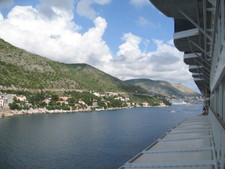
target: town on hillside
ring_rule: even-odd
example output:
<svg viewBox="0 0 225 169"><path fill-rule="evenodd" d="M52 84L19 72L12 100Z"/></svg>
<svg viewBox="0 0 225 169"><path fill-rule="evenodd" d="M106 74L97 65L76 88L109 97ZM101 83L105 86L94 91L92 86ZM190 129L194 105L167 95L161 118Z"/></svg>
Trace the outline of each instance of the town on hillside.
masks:
<svg viewBox="0 0 225 169"><path fill-rule="evenodd" d="M152 96L146 96L130 95L126 93L108 92L103 93L92 91L66 91L62 92L42 91L35 92L27 91L4 90L0 90L0 117L4 117L9 116L25 114L44 113L58 113L69 112L92 111L109 110L122 108L137 107L146 107L159 106L161 107L169 105L169 102L160 99Z"/></svg>

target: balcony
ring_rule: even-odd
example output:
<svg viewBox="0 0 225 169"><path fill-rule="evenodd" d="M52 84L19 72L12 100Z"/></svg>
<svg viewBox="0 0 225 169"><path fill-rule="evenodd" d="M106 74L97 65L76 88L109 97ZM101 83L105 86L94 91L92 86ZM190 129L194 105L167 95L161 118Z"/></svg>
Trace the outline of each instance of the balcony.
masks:
<svg viewBox="0 0 225 169"><path fill-rule="evenodd" d="M204 76L202 75L204 74L200 73L193 72L192 75L193 78L200 78Z"/></svg>
<svg viewBox="0 0 225 169"><path fill-rule="evenodd" d="M189 65L189 71L192 72L198 73L200 71L198 70L204 68L201 66L193 65Z"/></svg>
<svg viewBox="0 0 225 169"><path fill-rule="evenodd" d="M199 55L200 57L201 53L195 53L197 54L193 53L185 53L184 56L184 62L189 65L193 65L197 63L195 62L199 62L200 58L199 60Z"/></svg>
<svg viewBox="0 0 225 169"><path fill-rule="evenodd" d="M199 30L191 23L187 20L183 19L175 19L174 22L175 26L174 41L175 46L181 51L188 52L200 52L198 47L192 45L192 43L198 44L199 42Z"/></svg>

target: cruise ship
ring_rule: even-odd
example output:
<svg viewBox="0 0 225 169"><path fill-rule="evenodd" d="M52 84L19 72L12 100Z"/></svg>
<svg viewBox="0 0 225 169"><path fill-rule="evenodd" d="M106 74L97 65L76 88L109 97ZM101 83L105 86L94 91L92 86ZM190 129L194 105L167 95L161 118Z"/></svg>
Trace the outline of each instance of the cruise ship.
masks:
<svg viewBox="0 0 225 169"><path fill-rule="evenodd" d="M120 169L133 168L146 168L150 169L154 168L163 169L173 168L178 169L225 169L225 10L225 4L224 0L150 0L151 3L166 16L174 19L174 44L178 50L184 52L183 58L185 63L189 65L189 70L192 74L195 83L204 97L204 115L185 120L172 129L143 151L123 165Z"/></svg>

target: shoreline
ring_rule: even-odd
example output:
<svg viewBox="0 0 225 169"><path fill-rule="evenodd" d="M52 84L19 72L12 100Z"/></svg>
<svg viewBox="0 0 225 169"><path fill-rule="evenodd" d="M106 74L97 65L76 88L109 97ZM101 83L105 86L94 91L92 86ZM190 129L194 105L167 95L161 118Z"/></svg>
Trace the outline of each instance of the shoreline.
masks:
<svg viewBox="0 0 225 169"><path fill-rule="evenodd" d="M7 110L0 112L0 118L16 116L23 115L41 114L58 114L71 113L86 112L103 111L117 110L133 108L142 108L159 107L169 107L167 106L150 106L146 107L120 107L112 108L102 109L98 109L94 110L90 109L68 110L49 110L45 108L32 109L26 110Z"/></svg>
<svg viewBox="0 0 225 169"><path fill-rule="evenodd" d="M1 112L0 113L0 118L16 116L23 115L41 114L58 114L71 113L86 112L101 111L105 111L103 110L107 111L114 110L125 109L129 107L123 107L125 108L121 107L123 108L117 107L119 108L100 109L93 110L89 109L85 109L81 110L83 109L75 110L49 110L45 108L32 109L26 110L9 110Z"/></svg>

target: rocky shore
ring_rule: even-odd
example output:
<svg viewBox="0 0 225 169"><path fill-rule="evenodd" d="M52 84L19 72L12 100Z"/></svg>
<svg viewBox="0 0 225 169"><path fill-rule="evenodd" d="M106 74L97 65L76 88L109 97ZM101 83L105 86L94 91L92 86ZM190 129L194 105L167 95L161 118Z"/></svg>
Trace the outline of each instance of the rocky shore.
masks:
<svg viewBox="0 0 225 169"><path fill-rule="evenodd" d="M0 118L7 117L9 117L19 115L37 114L49 114L70 113L83 112L98 111L111 110L115 110L131 108L133 107L118 107L114 108L110 108L104 109L105 108L97 109L94 110L90 108L85 109L71 110L49 110L45 108L40 108L34 109L32 108L28 110L9 110L11 109L4 110L0 110ZM162 105L160 106L154 106L157 107L167 107L166 105ZM152 107L150 106L145 106L148 107Z"/></svg>
<svg viewBox="0 0 225 169"><path fill-rule="evenodd" d="M85 112L94 111L90 109L68 110L49 110L45 108L40 108L36 109L22 110L5 110L1 112L0 110L0 118L5 117L9 117L19 115L37 114L51 114L68 113ZM96 111L111 110L115 110L128 108L129 107L125 107L121 108L120 107L116 108L100 109L93 110Z"/></svg>

